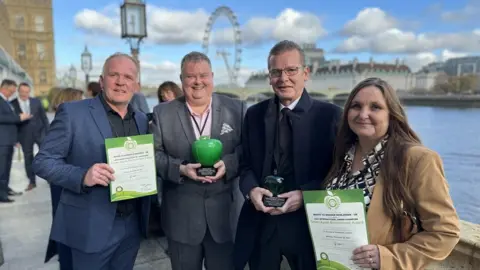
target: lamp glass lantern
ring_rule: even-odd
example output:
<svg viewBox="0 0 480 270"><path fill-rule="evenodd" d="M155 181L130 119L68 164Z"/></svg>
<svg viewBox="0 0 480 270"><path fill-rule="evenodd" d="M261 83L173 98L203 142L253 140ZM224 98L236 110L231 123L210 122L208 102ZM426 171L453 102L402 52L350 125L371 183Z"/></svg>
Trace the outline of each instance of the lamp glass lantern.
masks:
<svg viewBox="0 0 480 270"><path fill-rule="evenodd" d="M84 51L81 55L81 68L84 73L87 74L92 70L92 56L88 49L86 45Z"/></svg>
<svg viewBox="0 0 480 270"><path fill-rule="evenodd" d="M126 0L121 6L121 38L135 38L142 39L147 36L146 23L146 16L145 5L144 1Z"/></svg>
<svg viewBox="0 0 480 270"><path fill-rule="evenodd" d="M72 65L69 70L69 76L72 80L76 80L77 75L77 71L75 67Z"/></svg>

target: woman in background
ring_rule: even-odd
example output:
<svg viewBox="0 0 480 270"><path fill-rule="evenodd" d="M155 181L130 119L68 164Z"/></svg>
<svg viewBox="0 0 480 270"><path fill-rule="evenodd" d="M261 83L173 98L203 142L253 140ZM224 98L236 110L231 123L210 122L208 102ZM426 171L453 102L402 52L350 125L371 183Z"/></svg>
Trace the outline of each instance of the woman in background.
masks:
<svg viewBox="0 0 480 270"><path fill-rule="evenodd" d="M423 269L433 262L444 260L451 252L459 240L459 220L451 199L440 156L435 152L423 146L419 138L408 124L406 115L394 90L386 81L376 78L369 78L359 83L352 91L346 102L336 142L333 165L326 181L326 190L345 189L362 189L367 213L367 229L371 244L359 247L352 254L352 262L363 268L384 269L407 269L414 270Z"/></svg>
<svg viewBox="0 0 480 270"><path fill-rule="evenodd" d="M71 251L69 247L51 240L49 240L45 259L45 263L49 261L52 257L58 254L59 258L60 270L73 270L72 263ZM56 112L58 108L62 103L67 102L79 100L83 100L83 91L78 89L70 88L66 88L59 91L52 99L51 105L54 112ZM52 217L54 216L59 202L62 191L62 187L54 185L50 185L51 200L52 212Z"/></svg>
<svg viewBox="0 0 480 270"><path fill-rule="evenodd" d="M171 101L172 100L183 95L183 93L179 86L175 83L171 81L164 81L159 87L157 91L157 95L158 97L159 103Z"/></svg>
<svg viewBox="0 0 480 270"><path fill-rule="evenodd" d="M90 82L87 87L87 96L93 98L97 96L102 90L100 84L97 82Z"/></svg>

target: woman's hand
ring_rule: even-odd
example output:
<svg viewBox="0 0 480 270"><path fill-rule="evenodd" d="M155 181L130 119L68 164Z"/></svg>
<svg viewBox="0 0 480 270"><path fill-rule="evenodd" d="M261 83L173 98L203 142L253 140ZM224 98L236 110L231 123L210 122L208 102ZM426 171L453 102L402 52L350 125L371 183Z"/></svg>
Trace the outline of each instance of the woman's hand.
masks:
<svg viewBox="0 0 480 270"><path fill-rule="evenodd" d="M363 268L367 268L380 269L380 256L378 247L375 245L364 245L354 250L353 253L352 259L355 264Z"/></svg>

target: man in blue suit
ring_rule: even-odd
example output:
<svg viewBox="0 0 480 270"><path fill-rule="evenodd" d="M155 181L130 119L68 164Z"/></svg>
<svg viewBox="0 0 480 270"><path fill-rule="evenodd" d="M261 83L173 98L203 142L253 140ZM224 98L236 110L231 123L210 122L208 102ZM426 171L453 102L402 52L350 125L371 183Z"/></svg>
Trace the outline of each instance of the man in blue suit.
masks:
<svg viewBox="0 0 480 270"><path fill-rule="evenodd" d="M31 118L31 115L24 113L16 114L13 107L9 102L9 98L15 93L17 85L15 81L7 79L2 81L0 88L0 203L9 203L14 201L7 196L18 195L21 193L16 192L8 187L14 149L14 145L18 142L17 133L17 126L22 122Z"/></svg>
<svg viewBox="0 0 480 270"><path fill-rule="evenodd" d="M148 133L148 122L145 114L133 109L129 103L138 84L139 65L130 55L117 53L106 59L100 81L103 91L96 98L61 104L33 164L34 172L40 177L63 188L59 204L54 217L50 238L71 248L73 269L78 270L122 270L133 269L142 234L146 237L146 232L150 207L150 197L110 203L109 183L114 180L115 173L106 162L105 138L132 136Z"/></svg>

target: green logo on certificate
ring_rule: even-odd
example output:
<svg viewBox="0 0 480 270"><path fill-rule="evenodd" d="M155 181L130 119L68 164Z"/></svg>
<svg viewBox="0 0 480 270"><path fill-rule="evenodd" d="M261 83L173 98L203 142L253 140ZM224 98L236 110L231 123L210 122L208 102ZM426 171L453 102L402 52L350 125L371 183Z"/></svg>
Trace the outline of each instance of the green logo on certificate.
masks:
<svg viewBox="0 0 480 270"><path fill-rule="evenodd" d="M138 143L134 140L133 140L129 137L127 137L125 143L124 142L124 147L128 150L132 150L136 148L137 144Z"/></svg>
<svg viewBox="0 0 480 270"><path fill-rule="evenodd" d="M327 194L329 195L325 196L324 201L325 205L330 209L336 209L340 206L341 202L341 201L339 196L335 196L333 192L329 190L328 189Z"/></svg>

